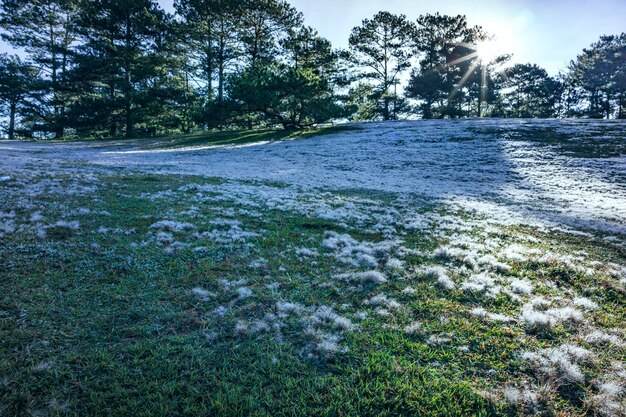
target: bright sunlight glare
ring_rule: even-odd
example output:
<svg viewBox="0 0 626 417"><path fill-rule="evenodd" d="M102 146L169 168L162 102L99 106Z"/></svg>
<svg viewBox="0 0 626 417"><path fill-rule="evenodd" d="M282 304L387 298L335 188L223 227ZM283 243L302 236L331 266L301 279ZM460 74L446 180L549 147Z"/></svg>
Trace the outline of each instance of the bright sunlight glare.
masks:
<svg viewBox="0 0 626 417"><path fill-rule="evenodd" d="M486 63L490 63L500 56L506 53L505 49L501 43L495 40L487 40L489 41L482 42L476 45L476 52L478 57L482 62Z"/></svg>

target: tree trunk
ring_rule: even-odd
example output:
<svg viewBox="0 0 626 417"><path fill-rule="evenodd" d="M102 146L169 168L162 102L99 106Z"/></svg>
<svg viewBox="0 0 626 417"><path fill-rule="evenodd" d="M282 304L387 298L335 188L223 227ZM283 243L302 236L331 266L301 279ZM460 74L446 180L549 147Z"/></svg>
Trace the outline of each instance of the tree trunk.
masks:
<svg viewBox="0 0 626 417"><path fill-rule="evenodd" d="M133 87L132 87L131 64L131 57L127 56L125 58L125 72L124 103L126 132L125 133L126 138L131 138L133 135L132 110L132 100L131 96ZM131 49L132 37L132 27L130 22L128 19L126 22L126 35L125 33L126 53L128 54Z"/></svg>
<svg viewBox="0 0 626 417"><path fill-rule="evenodd" d="M218 66L218 102L222 102L224 93L224 84L225 48L225 27L224 18L221 21L221 30L219 38L219 42L218 59L219 59Z"/></svg>
<svg viewBox="0 0 626 417"><path fill-rule="evenodd" d="M15 102L11 102L10 107L9 122L8 135L8 139L12 141L15 137L15 122L17 107L17 103Z"/></svg>
<svg viewBox="0 0 626 417"><path fill-rule="evenodd" d="M130 97L130 94L127 94L125 100L125 120L126 130L125 134L126 138L132 138L133 136L132 110L132 105Z"/></svg>

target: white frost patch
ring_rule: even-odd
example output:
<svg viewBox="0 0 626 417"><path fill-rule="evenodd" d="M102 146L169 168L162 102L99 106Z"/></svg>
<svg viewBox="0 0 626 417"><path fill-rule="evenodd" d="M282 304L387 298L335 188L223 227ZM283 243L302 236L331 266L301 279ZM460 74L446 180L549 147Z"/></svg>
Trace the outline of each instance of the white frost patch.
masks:
<svg viewBox="0 0 626 417"><path fill-rule="evenodd" d="M573 299L573 304L580 307L584 308L585 310L592 311L597 309L598 308L598 304L587 298L583 297L577 297Z"/></svg>
<svg viewBox="0 0 626 417"><path fill-rule="evenodd" d="M581 364L588 363L594 358L594 354L588 350L578 346L570 344L563 344L556 348L543 349L536 352L525 352L521 355L521 359L535 369L540 376L557 381L562 380L575 383L584 381L584 375L580 367Z"/></svg>
<svg viewBox="0 0 626 417"><path fill-rule="evenodd" d="M301 248L296 249L295 253L298 255L308 257L314 257L319 255L320 254L316 251L305 247L301 247Z"/></svg>
<svg viewBox="0 0 626 417"><path fill-rule="evenodd" d="M365 304L368 305L379 306L383 306L389 309L397 310L401 309L402 305L394 299L388 297L384 294L381 293L364 301Z"/></svg>
<svg viewBox="0 0 626 417"><path fill-rule="evenodd" d="M512 317L503 314L497 313L491 313L480 307L478 307L471 310L471 313L476 316L482 318L505 323L515 321Z"/></svg>
<svg viewBox="0 0 626 417"><path fill-rule="evenodd" d="M193 230L197 227L190 223L184 222L180 222L169 220L163 220L153 224L148 228L153 229L163 230L171 232L180 232Z"/></svg>
<svg viewBox="0 0 626 417"><path fill-rule="evenodd" d="M161 243L162 244L173 243L174 241L174 236L170 233L169 233L161 231L157 232L156 237L157 242ZM107 231L108 233L108 228Z"/></svg>
<svg viewBox="0 0 626 417"><path fill-rule="evenodd" d="M393 271L402 271L404 268L404 263L400 260L396 258L391 258L387 260L386 265L387 268Z"/></svg>
<svg viewBox="0 0 626 417"><path fill-rule="evenodd" d="M32 213L29 219L30 222L32 223L36 223L41 222L44 220L44 216L42 215L40 211L35 211L37 212Z"/></svg>
<svg viewBox="0 0 626 417"><path fill-rule="evenodd" d="M412 295L416 293L418 291L412 287L408 286L402 290L402 293L408 295Z"/></svg>
<svg viewBox="0 0 626 417"><path fill-rule="evenodd" d="M446 269L441 266L436 265L424 267L420 272L425 276L432 279L436 279L439 286L446 290L452 290L455 286L454 282L449 276Z"/></svg>
<svg viewBox="0 0 626 417"><path fill-rule="evenodd" d="M504 398L509 404L517 406L532 407L536 407L539 397L537 393L527 388L519 388L511 386L504 388L503 393Z"/></svg>
<svg viewBox="0 0 626 417"><path fill-rule="evenodd" d="M354 326L351 321L347 318L339 315L330 307L326 306L321 306L308 318L316 324L330 324L333 328L343 330L352 330Z"/></svg>
<svg viewBox="0 0 626 417"><path fill-rule="evenodd" d="M461 284L460 289L466 291L478 294L484 293L487 297L494 298L500 294L502 287L497 284L496 278L486 271L482 273L473 275L466 281Z"/></svg>
<svg viewBox="0 0 626 417"><path fill-rule="evenodd" d="M404 331L406 334L413 335L419 334L422 330L423 325L420 321L415 321L404 327Z"/></svg>
<svg viewBox="0 0 626 417"><path fill-rule="evenodd" d="M334 276L335 279L347 281L357 281L365 283L381 284L387 281L386 276L382 273L378 271L371 270L369 271L360 272L354 273L346 273L335 275Z"/></svg>
<svg viewBox="0 0 626 417"><path fill-rule="evenodd" d="M450 342L452 340L446 335L440 334L442 335L432 335L428 338L427 343L432 346L434 346Z"/></svg>
<svg viewBox="0 0 626 417"><path fill-rule="evenodd" d="M597 387L597 393L592 395L588 398L587 402L596 413L602 417L613 417L626 415L626 395L625 381L606 380L599 383Z"/></svg>
<svg viewBox="0 0 626 417"><path fill-rule="evenodd" d="M511 269L510 266L497 260L493 255L487 254L489 255L484 255L477 259L477 263L481 266L486 267L494 271L502 273L509 273Z"/></svg>
<svg viewBox="0 0 626 417"><path fill-rule="evenodd" d="M58 227L65 228L76 231L80 228L80 225L78 221L69 221L60 220L55 223L54 226Z"/></svg>
<svg viewBox="0 0 626 417"><path fill-rule="evenodd" d="M545 299L538 297L523 306L522 311L521 318L524 323L528 333L535 333L544 334L552 331L557 324L567 324L571 325L584 322L584 318L581 312L570 306L555 308L547 308L549 305Z"/></svg>
<svg viewBox="0 0 626 417"><path fill-rule="evenodd" d="M236 289L237 296L237 300L239 301L244 300L253 296L253 292L250 288L246 287L240 287Z"/></svg>
<svg viewBox="0 0 626 417"><path fill-rule="evenodd" d="M286 317L289 315L296 315L298 316L302 314L304 310L304 306L300 304L286 301L280 301L276 303L276 308L278 312L280 317Z"/></svg>
<svg viewBox="0 0 626 417"><path fill-rule="evenodd" d="M510 288L513 293L519 295L528 295L532 294L533 290L533 285L530 281L523 279L513 279L510 283Z"/></svg>
<svg viewBox="0 0 626 417"><path fill-rule="evenodd" d="M532 249L522 245L514 244L507 247L500 252L501 257L507 260L520 262L527 261L531 255L537 255L541 253L538 249Z"/></svg>
<svg viewBox="0 0 626 417"><path fill-rule="evenodd" d="M217 296L218 295L205 289L200 287L196 287L192 289L192 293L201 299L206 301L207 300L213 297Z"/></svg>
<svg viewBox="0 0 626 417"><path fill-rule="evenodd" d="M590 333L584 336L585 341L594 345L603 346L608 346L613 345L622 347L626 346L626 345L619 336L612 334L607 333L601 330L595 330Z"/></svg>
<svg viewBox="0 0 626 417"><path fill-rule="evenodd" d="M364 266L372 268L379 266L377 257L385 258L393 247L397 246L397 242L385 241L377 243L367 242L360 242L353 238L347 234L342 234L332 231L326 231L324 235L322 246L327 249L332 250L337 260L343 264L357 266Z"/></svg>

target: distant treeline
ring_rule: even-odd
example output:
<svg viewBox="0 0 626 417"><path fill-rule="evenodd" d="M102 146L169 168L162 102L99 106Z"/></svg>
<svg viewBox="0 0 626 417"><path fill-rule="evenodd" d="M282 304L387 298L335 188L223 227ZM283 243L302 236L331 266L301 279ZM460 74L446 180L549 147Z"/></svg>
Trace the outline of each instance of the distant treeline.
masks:
<svg viewBox="0 0 626 417"><path fill-rule="evenodd" d="M282 0L176 0L175 15L168 14L153 0L3 0L0 4L0 22L3 40L26 53L27 58L0 55L0 102L4 118L4 134L10 137L131 137L190 132L198 129L281 126L286 129L299 129L335 120L387 120L400 118L491 117L563 117L624 118L626 101L626 34L603 37L580 54L563 73L551 78L544 69L532 64L507 66L508 55L485 58L475 50L492 36L478 26L469 26L464 16L424 15L411 22L403 15L380 12L352 30L348 50L337 50L313 29L304 25L302 14Z"/></svg>

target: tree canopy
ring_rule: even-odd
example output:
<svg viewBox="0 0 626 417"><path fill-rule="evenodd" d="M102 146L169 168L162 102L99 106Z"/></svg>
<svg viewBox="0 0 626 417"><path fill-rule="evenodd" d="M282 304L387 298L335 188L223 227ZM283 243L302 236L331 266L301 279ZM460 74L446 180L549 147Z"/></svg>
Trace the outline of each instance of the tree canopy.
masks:
<svg viewBox="0 0 626 417"><path fill-rule="evenodd" d="M337 120L389 120L401 118L496 117L565 117L626 118L626 34L603 36L574 59L565 72L553 77L535 63L510 65L510 54L485 58L478 51L493 35L469 23L464 15L425 14L412 21L405 16L381 11L351 30L348 50L337 50L313 28L304 25L304 16L285 0L175 0L175 15L167 14L155 0L6 0L0 3L0 23L2 39L25 53L24 59L3 55L0 60L0 106L6 121L4 131L8 137L137 137L215 128L260 127L302 129Z"/></svg>

